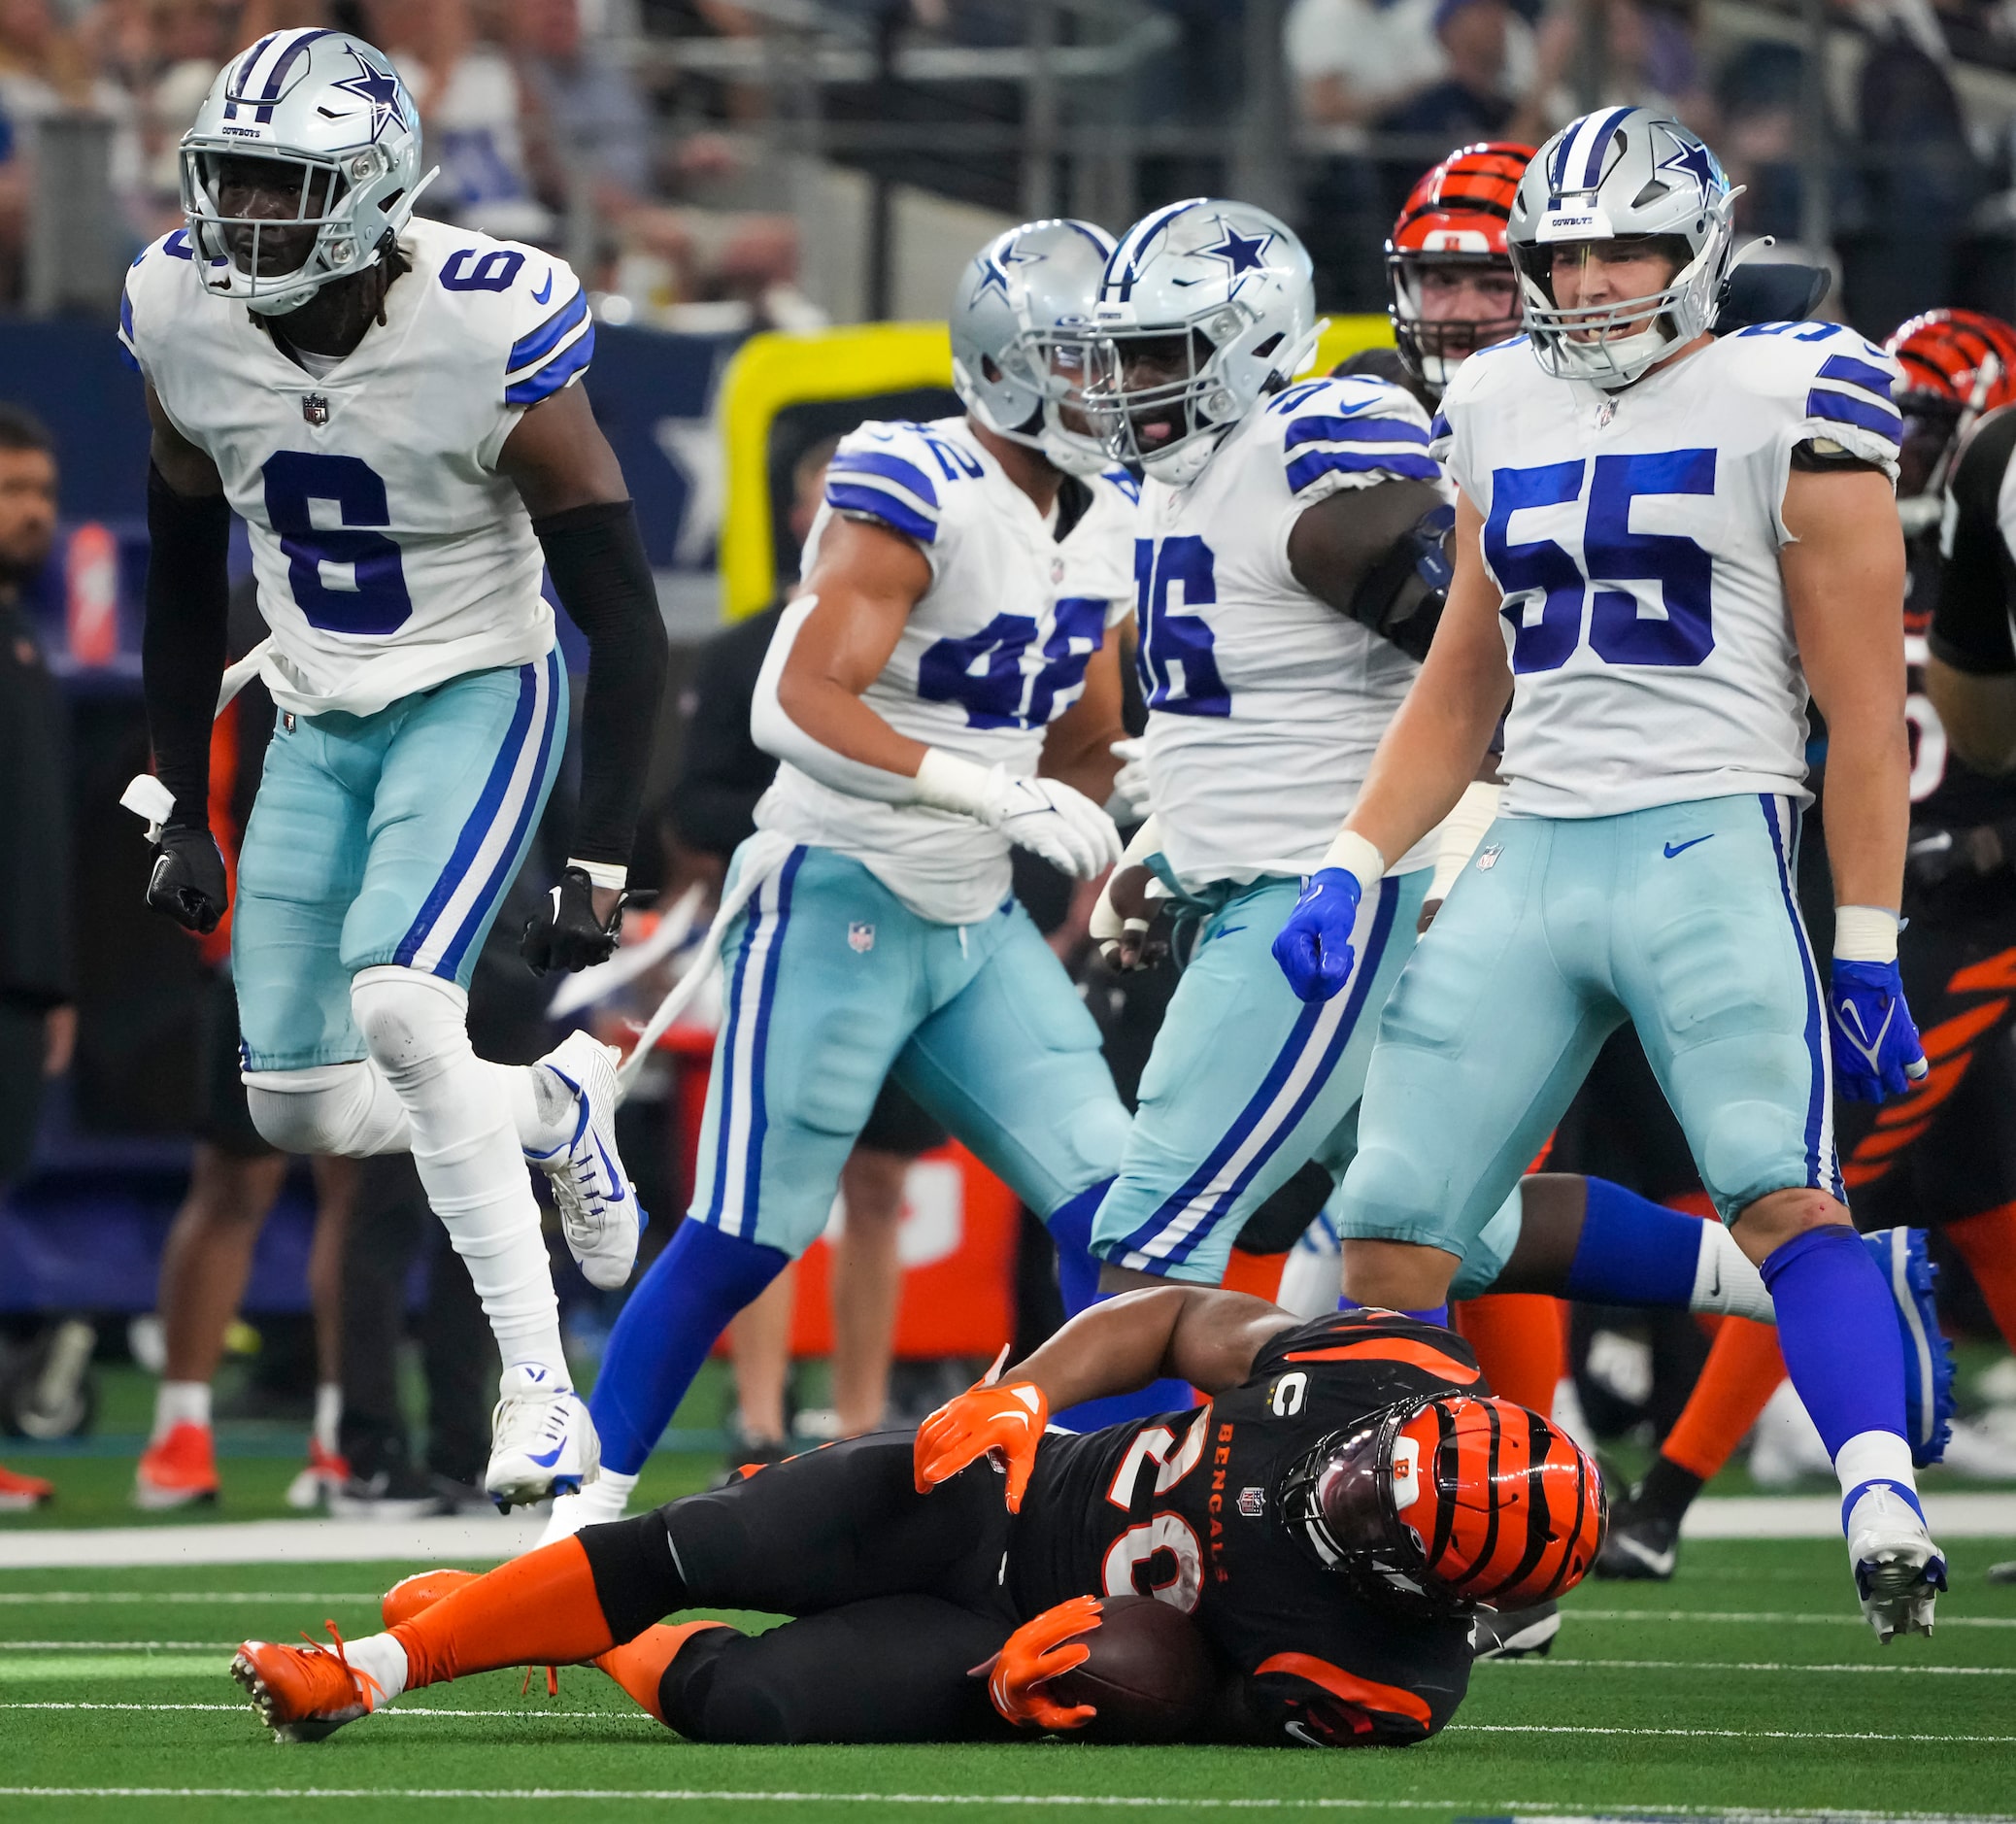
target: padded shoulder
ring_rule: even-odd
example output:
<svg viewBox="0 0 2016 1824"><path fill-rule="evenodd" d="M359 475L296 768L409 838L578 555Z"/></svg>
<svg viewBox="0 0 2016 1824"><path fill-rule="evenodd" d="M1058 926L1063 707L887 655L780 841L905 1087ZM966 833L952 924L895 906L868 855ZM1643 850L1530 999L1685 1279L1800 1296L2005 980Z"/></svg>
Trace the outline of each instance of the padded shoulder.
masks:
<svg viewBox="0 0 2016 1824"><path fill-rule="evenodd" d="M215 305L196 281L193 251L185 228L177 228L150 245L130 265L122 289L118 335L127 362L137 369L144 366L150 348L158 348L176 317L192 299Z"/></svg>
<svg viewBox="0 0 2016 1824"><path fill-rule="evenodd" d="M1895 478L1903 422L1892 396L1900 372L1893 357L1846 325L1795 321L1755 324L1720 340L1701 358L1712 358L1725 369L1722 384L1750 397L1787 427L1787 447L1814 439L1831 442Z"/></svg>
<svg viewBox="0 0 2016 1824"><path fill-rule="evenodd" d="M566 262L527 245L504 241L423 219L415 219L401 242L402 252L414 263L414 276L432 289L431 303L442 308L497 376L500 403L517 409L536 404L579 377L588 366L594 349L594 326L584 288Z"/></svg>
<svg viewBox="0 0 2016 1824"><path fill-rule="evenodd" d="M841 441L827 468L823 499L836 513L876 522L924 547L935 545L947 524L947 513L962 485L979 481L986 471L958 432L962 421L951 420L925 423L871 421L858 426Z"/></svg>
<svg viewBox="0 0 2016 1824"><path fill-rule="evenodd" d="M1441 472L1428 454L1428 418L1419 402L1402 388L1368 376L1351 376L1312 381L1290 387L1262 409L1269 446L1278 451L1290 493L1305 506L1344 488L1361 488L1396 478L1437 482Z"/></svg>

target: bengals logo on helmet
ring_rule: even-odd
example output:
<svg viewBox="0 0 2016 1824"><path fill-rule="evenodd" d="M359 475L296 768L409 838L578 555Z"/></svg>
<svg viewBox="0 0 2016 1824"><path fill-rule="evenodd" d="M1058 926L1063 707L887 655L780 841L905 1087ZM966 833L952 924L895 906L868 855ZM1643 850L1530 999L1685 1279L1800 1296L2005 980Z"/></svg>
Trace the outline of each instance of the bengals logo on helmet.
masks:
<svg viewBox="0 0 2016 1824"><path fill-rule="evenodd" d="M1348 1572L1371 1595L1446 1613L1485 1604L1502 1609L1522 1608L1559 1597L1587 1575L1601 1545L1607 1511L1600 1472L1589 1455L1547 1419L1503 1398L1450 1395L1402 1402L1350 1433L1330 1434L1284 1475L1277 1508L1283 1520L1327 1567Z"/></svg>
<svg viewBox="0 0 2016 1824"><path fill-rule="evenodd" d="M1518 306L1506 238L1511 206L1534 148L1514 142L1486 142L1462 148L1430 169L1417 182L1398 214L1386 249L1391 318L1402 360L1416 381L1436 393L1446 387L1464 355L1512 334L1518 328ZM1503 271L1507 282L1507 312L1500 317L1431 320L1425 315L1424 280L1429 269L1466 266Z"/></svg>

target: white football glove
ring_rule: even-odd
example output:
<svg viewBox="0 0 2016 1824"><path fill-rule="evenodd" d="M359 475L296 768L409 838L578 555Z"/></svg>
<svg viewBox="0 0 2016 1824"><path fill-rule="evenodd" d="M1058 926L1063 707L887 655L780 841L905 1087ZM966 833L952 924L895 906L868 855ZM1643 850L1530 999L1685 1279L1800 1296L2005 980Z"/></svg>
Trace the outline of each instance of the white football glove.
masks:
<svg viewBox="0 0 2016 1824"><path fill-rule="evenodd" d="M920 801L973 817L1076 878L1092 879L1119 861L1122 847L1116 827L1104 811L1077 791L1058 780L1009 774L1001 765L987 767L932 748L916 775Z"/></svg>
<svg viewBox="0 0 2016 1824"><path fill-rule="evenodd" d="M1113 742L1108 750L1124 762L1115 778L1107 807L1118 821L1131 824L1144 820L1153 813L1152 794L1145 756L1145 738L1133 737Z"/></svg>

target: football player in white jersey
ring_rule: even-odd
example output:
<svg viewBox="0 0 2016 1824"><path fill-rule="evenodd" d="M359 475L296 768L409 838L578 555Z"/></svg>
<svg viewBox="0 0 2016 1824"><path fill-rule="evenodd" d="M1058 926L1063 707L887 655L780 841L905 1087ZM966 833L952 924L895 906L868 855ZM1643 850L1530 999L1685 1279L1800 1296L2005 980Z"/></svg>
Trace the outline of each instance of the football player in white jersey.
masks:
<svg viewBox="0 0 2016 1824"><path fill-rule="evenodd" d="M564 744L567 695L541 567L589 642L581 811L563 881L523 942L533 967L577 968L610 954L666 654L652 580L619 467L578 386L594 339L584 291L567 266L535 251L412 217L420 178L418 112L384 54L347 34L307 28L270 34L230 61L181 149L186 225L147 249L127 276L119 336L146 378L152 431L144 678L156 768L174 802L159 831L148 900L191 929L214 929L229 893L208 820L209 731L223 671L227 548L233 512L248 522L260 608L272 631L259 672L282 713L241 853L232 940L250 1108L264 1136L286 1152L361 1155L408 1150L483 1299L506 1363L487 1487L502 1506L567 1490L596 1472L596 1439L568 1376L527 1159L550 1174L570 1247L595 1284L622 1285L633 1265L641 1217L613 1143L614 1058L584 1032L524 1069L479 1062L465 1034L466 984L481 944L534 832Z"/></svg>
<svg viewBox="0 0 2016 1824"><path fill-rule="evenodd" d="M1348 1297L1420 1311L1441 1302L1460 1259L1563 1108L1603 1036L1630 1018L1688 1137L1704 1185L1773 1295L1786 1365L1833 1455L1862 1607L1880 1637L1928 1630L1945 1570L1919 1509L1904 1429L1905 1368L1884 1279L1850 1227L1831 1138L1831 1092L1881 1100L1926 1069L1897 971L1896 936L1908 807L1901 608L1904 554L1892 491L1900 427L1890 358L1845 327L1763 323L1718 340L1706 334L1730 259L1731 190L1710 150L1677 120L1626 106L1579 119L1547 143L1520 185L1509 234L1529 335L1470 356L1444 395L1435 439L1458 490L1457 578L1422 680L1383 744L1360 799L1276 944L1288 979L1317 1005L1350 980L1362 902L1459 797L1506 704L1504 811L1451 894L1386 1009L1340 1210ZM1791 891L1809 688L1830 725L1828 842L1839 907L1831 985L1823 988Z"/></svg>
<svg viewBox="0 0 2016 1824"><path fill-rule="evenodd" d="M1133 484L1070 419L1087 318L1111 241L1087 223L1049 220L1008 231L971 261L956 289L950 328L962 419L864 424L840 442L804 555L805 584L776 631L755 694L753 734L783 762L729 870L722 949L726 992L689 1216L638 1286L613 1330L591 1401L605 1458L602 1481L556 1506L549 1537L620 1514L627 1492L721 1329L825 1228L843 1164L884 1080L891 1074L1052 1226L1072 1309L1091 1300L1090 1217L1117 1165L1127 1122L1078 992L1011 892L1009 848L1019 844L1079 878L1095 878L1119 856L1118 832L1100 806L1115 777L1109 743L1121 730L1117 648L1106 632L1131 609Z"/></svg>

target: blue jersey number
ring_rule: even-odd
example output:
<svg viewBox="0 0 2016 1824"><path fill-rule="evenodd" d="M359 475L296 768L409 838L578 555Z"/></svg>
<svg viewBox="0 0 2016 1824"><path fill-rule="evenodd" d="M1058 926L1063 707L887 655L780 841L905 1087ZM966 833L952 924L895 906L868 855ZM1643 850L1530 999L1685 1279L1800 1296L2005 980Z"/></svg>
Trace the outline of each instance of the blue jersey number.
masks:
<svg viewBox="0 0 2016 1824"><path fill-rule="evenodd" d="M1159 541L1135 540L1135 572L1140 641L1137 664L1148 708L1182 715L1225 717L1230 714L1229 695L1216 664L1213 630L1199 613L1174 611L1168 603L1172 587L1179 589L1186 611L1216 602L1213 552L1195 535L1180 535Z"/></svg>
<svg viewBox="0 0 2016 1824"><path fill-rule="evenodd" d="M444 288L459 291L488 290L501 292L510 288L523 265L524 255L515 250L494 249L479 255L476 249L463 249L450 255L441 268L440 279Z"/></svg>
<svg viewBox="0 0 2016 1824"><path fill-rule="evenodd" d="M1542 672L1562 666L1581 642L1583 605L1591 584L1647 581L1659 584L1665 617L1641 616L1637 597L1628 591L1596 587L1590 618L1589 644L1606 663L1688 667L1702 663L1712 651L1712 555L1693 538L1631 531L1631 503L1649 495L1713 495L1716 452L1699 449L1642 455L1604 455L1595 459L1579 559L1555 539L1514 544L1507 536L1511 515L1520 509L1568 504L1579 499L1591 465L1583 460L1494 472L1492 508L1482 535L1486 557L1508 600L1502 611L1515 631L1511 664L1515 673ZM1529 624L1528 606L1538 594L1541 613Z"/></svg>
<svg viewBox="0 0 2016 1824"><path fill-rule="evenodd" d="M974 635L940 639L920 659L918 692L925 700L958 702L966 709L969 727L1046 726L1057 712L1057 698L1081 687L1088 661L1103 641L1106 601L1096 598L1064 598L1056 602L1053 632L1042 648L1046 663L1031 681L1024 678L1023 656L1037 634L1037 624L1026 616L999 615Z"/></svg>
<svg viewBox="0 0 2016 1824"><path fill-rule="evenodd" d="M394 631L412 616L398 544L375 529L390 524L385 481L356 456L283 451L270 457L262 470L266 515L289 561L289 583L296 603L311 625L324 631L379 636ZM340 526L319 528L313 523L312 503L320 501L334 508ZM347 571L350 587L337 580Z"/></svg>

